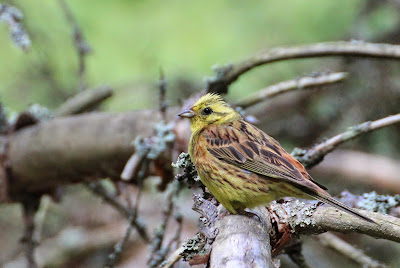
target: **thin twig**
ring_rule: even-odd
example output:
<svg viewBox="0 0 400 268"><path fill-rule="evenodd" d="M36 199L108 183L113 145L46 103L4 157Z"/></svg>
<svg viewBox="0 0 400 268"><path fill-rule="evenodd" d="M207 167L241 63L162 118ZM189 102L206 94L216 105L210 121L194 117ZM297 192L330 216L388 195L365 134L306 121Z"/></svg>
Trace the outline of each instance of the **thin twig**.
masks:
<svg viewBox="0 0 400 268"><path fill-rule="evenodd" d="M156 267L160 265L164 261L166 257L169 253L171 249L172 244L179 239L179 235L182 227L180 223L182 219L180 215L175 218L178 222L178 229L174 237L166 247L162 247L164 239L167 226L171 216L175 209L176 200L182 187L181 183L175 180L170 186L170 188L166 198L167 205L163 213L163 217L161 225L157 229L155 236L153 239L151 247L152 248L152 252L148 262L149 267Z"/></svg>
<svg viewBox="0 0 400 268"><path fill-rule="evenodd" d="M338 252L353 261L359 264L363 267L374 268L379 268L386 267L386 265L382 264L363 253L360 249L358 249L331 233L327 232L319 235L317 237L321 244L334 250Z"/></svg>
<svg viewBox="0 0 400 268"><path fill-rule="evenodd" d="M159 104L161 115L163 120L166 121L166 111L167 107L166 98L167 82L165 78L164 72L162 68L160 68L159 88Z"/></svg>
<svg viewBox="0 0 400 268"><path fill-rule="evenodd" d="M129 219L129 224L127 229L122 239L114 246L114 250L112 254L109 255L106 267L109 268L113 268L120 258L120 257L125 246L128 241L132 231L133 230L135 226L134 224L136 220L138 213L138 208L140 204L142 189L141 185L140 184L139 189L139 190L136 197L136 201L134 209Z"/></svg>
<svg viewBox="0 0 400 268"><path fill-rule="evenodd" d="M285 60L303 58L335 56L342 56L365 57L375 58L400 59L400 45L395 45L370 43L359 41L352 41L348 42L344 41L339 41L337 42L330 42L282 48L276 48L244 60L236 64L229 64L229 65L216 68L216 76L208 80L207 91L212 92L226 93L229 85L238 79L240 75L258 66L269 63Z"/></svg>
<svg viewBox="0 0 400 268"><path fill-rule="evenodd" d="M325 155L332 151L336 148L341 144L345 142L353 139L365 133L371 132L378 129L398 123L400 123L400 113L395 115L390 116L374 121L370 121L354 126L350 128L346 131L331 138L326 141L321 143L307 151L301 152L297 150L294 150L293 154L297 156L297 158L302 164L308 168L310 168L316 165L322 161Z"/></svg>
<svg viewBox="0 0 400 268"><path fill-rule="evenodd" d="M92 182L90 183L85 183L86 187L91 191L102 198L103 200L113 207L118 211L124 216L129 219L131 219L131 218L134 213L135 212L131 210L120 203L116 198L116 197L107 192L101 184L96 182ZM150 239L145 225L142 221L141 219L136 216L135 215L135 219L132 223L132 224L135 228L142 239L147 243L151 240Z"/></svg>
<svg viewBox="0 0 400 268"><path fill-rule="evenodd" d="M163 268L169 268L173 267L174 264L179 261L182 257L182 255L181 255L185 249L184 245L183 247L182 245L181 247L175 250L170 256L161 266Z"/></svg>
<svg viewBox="0 0 400 268"><path fill-rule="evenodd" d="M35 223L34 218L40 204L40 200L41 196L39 195L32 195L26 194L25 199L21 201L23 208L23 216L24 224L25 228L23 237L21 242L25 244L25 252L27 263L29 268L37 268L38 266L35 257L35 251L37 246L37 242L34 238L35 228Z"/></svg>
<svg viewBox="0 0 400 268"><path fill-rule="evenodd" d="M82 91L86 88L85 73L86 66L85 61L85 56L90 53L91 53L92 49L84 37L83 33L78 24L71 10L67 4L65 0L59 0L60 5L63 10L65 15L68 22L73 28L73 33L74 43L78 56L78 91Z"/></svg>
<svg viewBox="0 0 400 268"><path fill-rule="evenodd" d="M263 101L267 99L289 91L300 89L300 90L313 88L319 86L336 83L341 81L346 78L347 78L348 74L344 72L339 72L335 73L325 74L325 73L309 76L302 77L295 79L286 81L273 85L269 86L264 89L260 90L246 98L236 103L235 102L235 106L239 106L243 108L247 108Z"/></svg>

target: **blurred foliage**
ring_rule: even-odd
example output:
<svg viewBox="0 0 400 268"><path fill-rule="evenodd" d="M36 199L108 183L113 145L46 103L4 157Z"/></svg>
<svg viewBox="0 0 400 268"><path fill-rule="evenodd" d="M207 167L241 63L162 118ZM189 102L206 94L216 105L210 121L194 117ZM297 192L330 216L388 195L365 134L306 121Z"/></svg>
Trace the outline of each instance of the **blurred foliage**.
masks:
<svg viewBox="0 0 400 268"><path fill-rule="evenodd" d="M203 80L205 76L212 75L210 67L218 63L223 64L237 61L259 51L278 46L342 39L357 14L360 0L346 1L313 0L254 1L250 4L246 2L228 1L170 1L166 2L152 1L121 1L69 0L68 3L94 52L87 59L87 78L90 86L94 86L100 83L108 83L116 87L116 95L108 104L107 109L117 111L154 106L157 102L151 97L155 94L159 67L163 67L170 85L169 95L172 100L177 99L174 92L193 83L198 88L204 85ZM32 39L32 50L26 55L13 45L8 38L7 28L0 24L0 37L2 41L0 48L0 91L7 106L13 110L20 110L32 103L40 103L54 108L68 96L77 91L77 58L71 35L72 29L67 23L58 1L41 1L40 5L35 1L22 0L9 2L22 10L25 16L24 23ZM281 63L260 68L234 85L231 92L232 97L241 96L249 91L254 91L271 83L323 69L317 60Z"/></svg>

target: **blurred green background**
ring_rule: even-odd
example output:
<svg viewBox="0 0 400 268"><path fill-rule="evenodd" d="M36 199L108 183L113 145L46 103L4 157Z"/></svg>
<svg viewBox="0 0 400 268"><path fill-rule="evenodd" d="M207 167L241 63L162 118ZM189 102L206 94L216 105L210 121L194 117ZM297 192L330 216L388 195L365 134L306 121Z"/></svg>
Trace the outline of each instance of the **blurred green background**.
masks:
<svg viewBox="0 0 400 268"><path fill-rule="evenodd" d="M168 100L171 104L206 85L205 78L213 75L212 66L237 62L261 51L276 47L330 41L358 39L377 42L400 43L400 6L396 1L352 0L210 1L184 1L68 0L68 4L93 52L86 59L86 77L88 88L107 83L115 89L115 95L104 103L103 110L115 112L158 107L158 71L163 68L168 84ZM307 148L327 137L343 132L348 126L398 113L400 100L400 69L397 61L381 61L335 58L295 60L271 64L255 69L243 76L230 87L227 99L232 101L274 83L315 72L334 71L347 71L351 74L345 83L329 87L325 90L294 92L275 98L269 103L260 105L249 112L260 118L260 127L279 139L288 151L295 146ZM78 57L73 43L72 30L57 0L9 0L4 2L18 7L25 15L23 23L31 38L32 48L27 54L12 43L7 26L0 22L0 97L9 112L25 110L30 104L38 103L53 109L78 92ZM51 204L44 235L50 237L66 226L87 226L89 231L94 224L115 223L115 212L83 189L76 185L68 187L61 204ZM400 158L400 126L396 125L371 133L346 144L342 148L389 156L395 159ZM0 265L13 257L18 250L22 226L17 206L2 206L0 214L0 241ZM333 195L347 188L356 194L375 190L393 194L396 189L382 189L377 182L344 180L341 174L334 177L323 174L315 177L329 188ZM343 267L358 267L341 256L334 255L309 237L305 253L313 267L338 267L338 260L343 258ZM389 264L398 262L398 245L370 238L363 244L354 236L345 235L350 243L359 242L368 254ZM191 190L188 190L184 204L185 215L192 213L184 236L191 237L197 230L197 214L191 211ZM161 208L154 205L154 197L162 194L150 192L143 198L148 198L145 216L154 224ZM101 258L87 257L96 261L96 265L83 264L74 266L68 263L61 267L100 267L116 241L112 241ZM146 254L141 253L142 262L145 263ZM94 255L100 255L96 247ZM139 247L133 243L134 251ZM325 261L328 255L332 261Z"/></svg>
<svg viewBox="0 0 400 268"><path fill-rule="evenodd" d="M164 69L169 85L169 97L173 103L176 99L175 92L188 84L198 89L204 86L204 78L212 75L211 66L234 62L266 49L279 46L344 39L348 38L363 1L357 0L318 1L308 0L256 1L249 2L245 1L122 1L69 0L68 3L94 52L87 58L87 80L90 87L106 82L115 88L117 94L106 105L106 110L119 111L156 106L154 98L160 66ZM34 1L7 1L22 10L25 16L24 23L32 39L32 50L26 54L12 44L8 36L8 28L0 23L0 90L3 103L12 110L21 110L31 103L39 103L53 108L77 91L77 58L72 39L72 31L57 0ZM327 69L321 60L301 60L275 64L257 69L232 86L229 98L235 98L275 82L296 77L305 73ZM387 29L397 21L396 13L389 8L385 8L375 14L368 31Z"/></svg>

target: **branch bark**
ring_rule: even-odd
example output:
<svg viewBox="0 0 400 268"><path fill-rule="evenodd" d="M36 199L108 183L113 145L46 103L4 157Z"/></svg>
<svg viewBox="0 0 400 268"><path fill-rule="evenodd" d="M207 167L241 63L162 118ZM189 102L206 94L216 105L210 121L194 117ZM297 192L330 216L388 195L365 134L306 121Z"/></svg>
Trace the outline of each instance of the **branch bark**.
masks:
<svg viewBox="0 0 400 268"><path fill-rule="evenodd" d="M328 247L336 251L345 256L364 267L375 268L382 268L386 267L386 266L373 259L362 252L361 250L354 247L346 242L335 235L330 233L319 234L318 239L323 245Z"/></svg>
<svg viewBox="0 0 400 268"><path fill-rule="evenodd" d="M331 138L326 141L321 143L307 151L304 155L297 158L305 167L310 168L316 165L322 161L325 155L332 151L340 145L345 142L354 139L362 134L370 132L393 124L400 123L400 114L396 114L374 121L370 121L354 126L350 128L346 131Z"/></svg>
<svg viewBox="0 0 400 268"><path fill-rule="evenodd" d="M316 87L335 83L339 82L343 80L347 77L347 73L341 72L336 73L326 74L319 74L315 76L306 76L272 85L264 89L260 90L246 98L236 103L235 102L235 106L239 106L245 109L256 104L261 102L267 99L292 90L301 89L308 89Z"/></svg>
<svg viewBox="0 0 400 268"><path fill-rule="evenodd" d="M131 142L139 135L146 137L152 134L154 123L161 120L160 112L151 110L128 112L119 114L97 113L53 119L20 130L8 136L5 164L3 166L7 171L10 192L13 198L18 197L18 192L41 192L62 184L77 182L81 182L85 179L92 179L108 177L118 179L125 164L134 151ZM170 108L168 117L173 118L177 113L177 109Z"/></svg>
<svg viewBox="0 0 400 268"><path fill-rule="evenodd" d="M330 42L282 48L276 48L244 60L236 64L231 64L217 68L216 69L216 76L208 80L207 91L210 92L227 93L228 90L228 86L238 79L240 75L256 67L269 63L292 59L334 56L343 56L364 57L375 58L400 59L400 46L396 45L369 43L358 41L352 41L348 42L344 41L339 41L337 42Z"/></svg>
<svg viewBox="0 0 400 268"><path fill-rule="evenodd" d="M241 215L228 215L217 221L215 227L219 232L213 244L213 247L210 258L210 268L229 267L273 267L272 262L270 241L268 232L271 228L270 220L268 216L268 212L265 213L263 213L262 222L257 219Z"/></svg>
<svg viewBox="0 0 400 268"><path fill-rule="evenodd" d="M278 217L280 222L290 227L289 233L293 231L296 235L303 234L317 234L329 231L334 231L342 233L346 233L355 232L365 234L377 238L382 238L396 242L400 242L400 219L388 215L362 210L362 214L374 220L379 224L375 224L360 220L352 215L339 211L333 207L323 206L318 207L295 200L295 201L280 203L272 203L271 209Z"/></svg>

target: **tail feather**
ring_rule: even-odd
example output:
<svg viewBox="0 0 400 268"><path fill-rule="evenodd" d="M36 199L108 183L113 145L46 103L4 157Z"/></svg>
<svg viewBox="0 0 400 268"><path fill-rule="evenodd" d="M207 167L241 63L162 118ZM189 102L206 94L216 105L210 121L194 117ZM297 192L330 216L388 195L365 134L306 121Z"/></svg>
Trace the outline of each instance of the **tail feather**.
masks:
<svg viewBox="0 0 400 268"><path fill-rule="evenodd" d="M354 209L335 199L329 195L326 194L326 195L319 193L318 194L312 191L307 191L308 194L326 204L328 204L343 211L360 218L371 223L373 223L377 224L377 223L368 217L361 214Z"/></svg>

